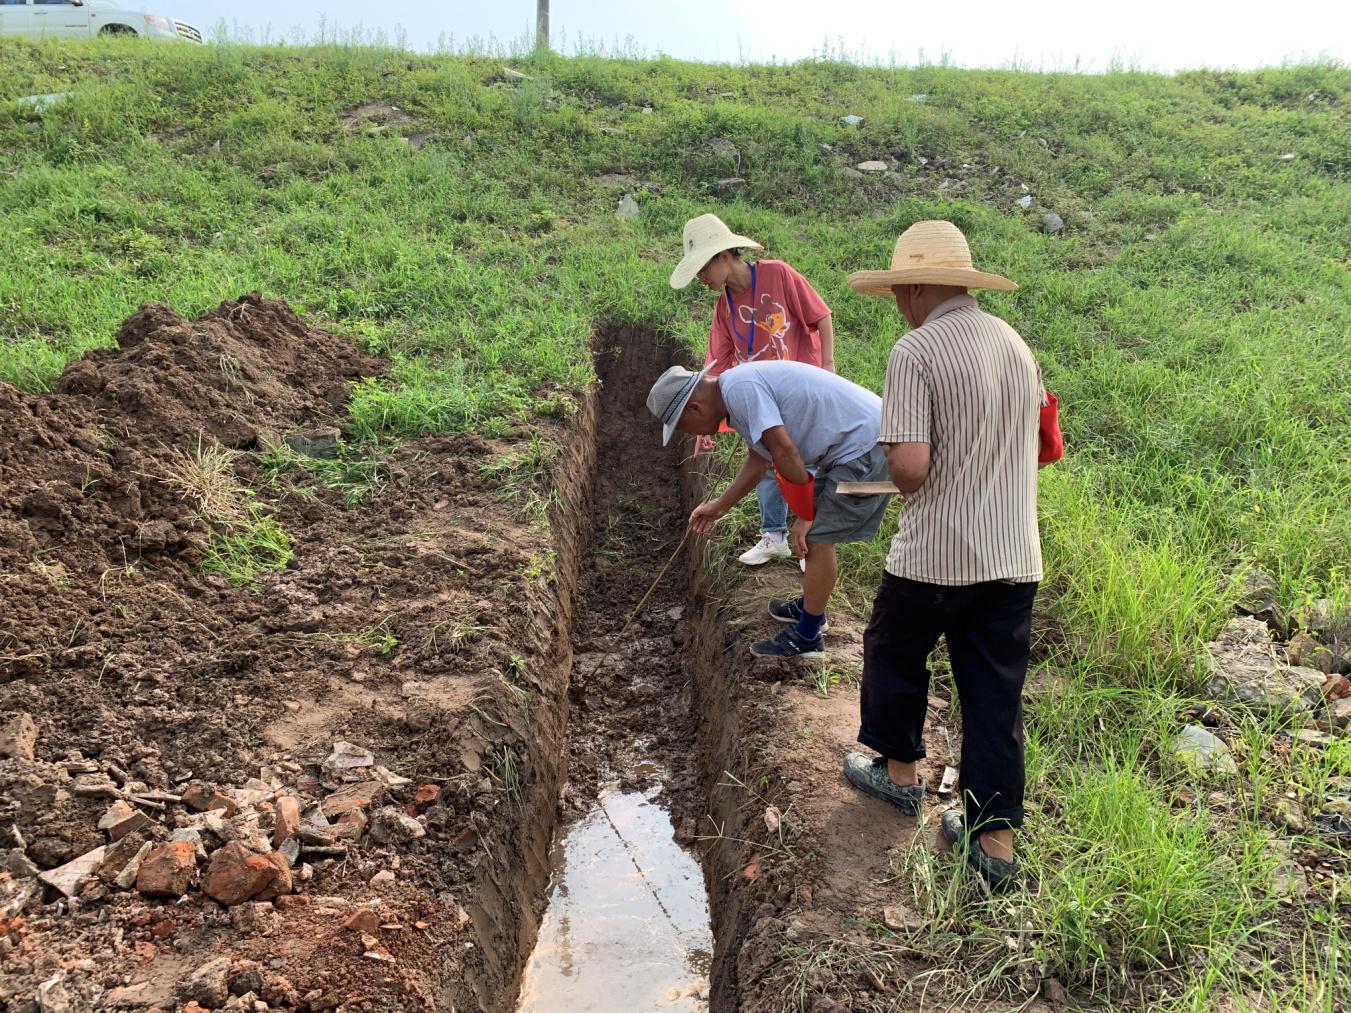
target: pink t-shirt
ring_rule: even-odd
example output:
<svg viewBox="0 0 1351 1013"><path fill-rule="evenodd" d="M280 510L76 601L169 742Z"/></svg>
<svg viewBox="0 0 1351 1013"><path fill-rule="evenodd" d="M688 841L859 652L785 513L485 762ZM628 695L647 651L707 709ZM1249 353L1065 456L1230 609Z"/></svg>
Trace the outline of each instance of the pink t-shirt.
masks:
<svg viewBox="0 0 1351 1013"><path fill-rule="evenodd" d="M719 298L710 328L707 362L718 360L711 374L716 375L738 364L749 361L789 360L822 366L822 355L818 325L832 311L805 278L787 263L775 260L757 261L755 286L733 296L732 309L737 318L734 333L725 291ZM753 329L753 340L747 340Z"/></svg>

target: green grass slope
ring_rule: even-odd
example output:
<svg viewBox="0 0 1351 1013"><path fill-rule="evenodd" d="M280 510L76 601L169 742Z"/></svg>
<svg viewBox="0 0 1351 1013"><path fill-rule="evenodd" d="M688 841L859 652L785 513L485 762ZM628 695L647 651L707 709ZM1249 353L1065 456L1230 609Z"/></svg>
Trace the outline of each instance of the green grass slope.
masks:
<svg viewBox="0 0 1351 1013"><path fill-rule="evenodd" d="M282 297L395 360L391 380L359 388L351 402L357 435L382 440L437 429L501 430L520 417L562 413L591 376L587 340L598 328L635 324L703 348L713 298L699 287L674 293L667 284L685 218L711 209L807 274L834 309L841 372L878 390L887 352L904 327L892 305L850 293L847 272L886 264L896 235L918 218L948 217L966 229L979 264L1019 281L1019 292L981 296L1028 339L1061 401L1069 454L1040 484L1048 577L1041 607L1054 686L1030 715L1030 781L1043 809L1030 834L1044 895L1016 917L1039 970L1118 996L1127 978L1154 980L1157 1002L1209 1010L1221 995L1330 1011L1344 906L1278 908L1270 892L1269 806L1285 792L1313 792L1351 761L1278 748L1278 724L1254 722L1240 730L1240 776L1178 809L1188 778L1165 748L1184 698L1199 689L1197 651L1229 613L1222 577L1236 564L1256 564L1276 575L1285 603L1351 598L1351 70L1319 65L1246 73L1072 75L858 67L836 62L746 68L543 56L516 64L530 79L505 82L500 61L348 47L278 48L5 43L0 58L0 379L32 391L49 387L69 359L110 340L119 322L142 302L165 301L192 315L251 288ZM962 940L970 973L1009 977L1007 912L947 903L938 883L925 901ZM863 607L880 562L882 543L855 550L843 604ZM39 114L10 98L69 89L74 95ZM874 157L894 162L894 174L862 177L848 167ZM614 215L623 192L641 205L636 221ZM1040 231L1047 210L1064 216L1063 233ZM734 198L718 195L725 177L745 180Z"/></svg>

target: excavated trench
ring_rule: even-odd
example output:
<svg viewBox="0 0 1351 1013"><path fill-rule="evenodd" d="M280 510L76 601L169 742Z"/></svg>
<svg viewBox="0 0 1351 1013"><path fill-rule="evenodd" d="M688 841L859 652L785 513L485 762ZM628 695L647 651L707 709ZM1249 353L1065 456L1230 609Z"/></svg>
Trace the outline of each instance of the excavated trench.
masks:
<svg viewBox="0 0 1351 1013"><path fill-rule="evenodd" d="M574 478L560 483L560 504L554 524L559 555L556 655L566 689L534 752L537 815L507 893L530 904L520 911L514 949L521 971L501 1008L533 1013L564 1011L717 1010L734 1008L732 923L723 918L726 877L712 829L738 820L736 812L711 812L710 797L732 758L735 731L719 709L728 705L721 673L725 633L702 589L701 543L685 535L689 504L703 492L704 480L681 460L682 440L661 448L659 427L644 406L650 382L675 359L672 348L641 332L619 331L603 335L595 347L599 387L575 431L581 444L566 455Z"/></svg>

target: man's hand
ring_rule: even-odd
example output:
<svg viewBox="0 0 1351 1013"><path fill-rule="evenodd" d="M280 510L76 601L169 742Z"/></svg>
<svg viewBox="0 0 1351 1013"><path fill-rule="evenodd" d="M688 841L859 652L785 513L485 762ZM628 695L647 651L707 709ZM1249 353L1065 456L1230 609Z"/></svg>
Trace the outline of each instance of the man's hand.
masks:
<svg viewBox="0 0 1351 1013"><path fill-rule="evenodd" d="M701 504L694 509L689 518L689 526L698 534L708 534L715 522L727 514L727 509L720 506L715 499Z"/></svg>
<svg viewBox="0 0 1351 1013"><path fill-rule="evenodd" d="M716 448L716 442L711 435L704 434L696 436L694 446L694 453L697 454L711 452Z"/></svg>
<svg viewBox="0 0 1351 1013"><path fill-rule="evenodd" d="M813 524L811 520L795 519L789 534L789 545L800 558L806 558L809 551L807 540L807 535Z"/></svg>

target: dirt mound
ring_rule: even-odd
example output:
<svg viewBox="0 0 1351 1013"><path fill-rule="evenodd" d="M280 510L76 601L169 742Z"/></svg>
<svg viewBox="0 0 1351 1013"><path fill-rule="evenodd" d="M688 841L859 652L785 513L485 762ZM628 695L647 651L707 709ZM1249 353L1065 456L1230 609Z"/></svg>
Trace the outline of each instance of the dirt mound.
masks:
<svg viewBox="0 0 1351 1013"><path fill-rule="evenodd" d="M224 305L197 321L185 321L165 305L146 306L126 321L117 336L118 349L95 352L71 364L60 378L55 395L32 396L0 384L0 563L21 562L61 545L90 544L105 550L84 563L105 566L184 545L186 534L196 527L181 491L165 481L172 453L198 443L248 450L317 421L336 418L343 412L353 378L380 372L380 363L341 339L307 327L285 303L264 300L255 294Z"/></svg>
<svg viewBox="0 0 1351 1013"><path fill-rule="evenodd" d="M317 1009L356 999L383 1010L427 1008L481 951L448 941L461 931L452 897L474 911L474 885L486 855L511 856L522 813L501 803L518 790L516 762L526 754L526 718L508 672L548 679L547 644L521 613L548 586L528 564L547 555L547 528L524 524L502 486L519 478L482 465L513 447L466 436L431 436L387 452L362 448L369 492L357 503L302 461L279 473L264 471L256 450L316 425L341 428L351 382L384 366L340 338L309 328L284 304L249 296L188 322L164 307L146 307L125 323L113 348L70 365L53 394L28 395L0 385L0 716L0 739L12 715L31 714L36 743L8 756L0 741L0 859L0 908L19 895L18 912L0 911L7 968L0 1003L21 1002L61 970L66 991L92 998L117 985L145 983L142 1008L171 998L175 982L219 955L268 961L298 998L275 1004ZM115 797L131 801L151 820L138 831L160 841L199 817L174 798L197 779L246 799L267 830L274 798L289 793L308 811L349 781L383 767L389 787L381 804L405 811L420 788L435 784L435 801L413 809L425 833L399 843L372 843L358 826L343 855L300 854L314 871L293 904L235 917L194 888L177 904L88 880L69 899L36 885L8 893L31 869L52 870L110 842L98 825ZM221 530L173 475L200 447L219 452L251 517L275 522L294 548L292 561L240 588L199 566ZM353 906L382 898L380 940L399 966L364 957L357 934L341 930ZM321 765L339 738L371 751L375 765L335 778ZM385 870L397 872L397 887L367 885ZM203 830L208 851L226 843Z"/></svg>

